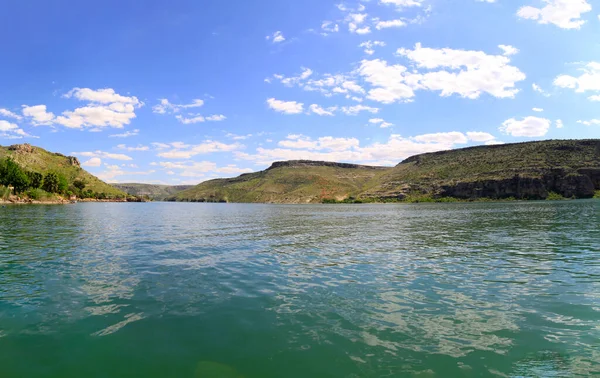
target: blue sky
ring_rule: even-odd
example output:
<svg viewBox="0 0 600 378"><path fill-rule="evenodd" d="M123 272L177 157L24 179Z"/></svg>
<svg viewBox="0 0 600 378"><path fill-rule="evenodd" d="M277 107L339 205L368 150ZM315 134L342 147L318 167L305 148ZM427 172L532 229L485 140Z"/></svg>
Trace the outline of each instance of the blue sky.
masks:
<svg viewBox="0 0 600 378"><path fill-rule="evenodd" d="M590 0L370 0L341 2L324 0L198 1L106 1L98 2L25 0L0 4L0 33L3 47L0 62L0 144L31 143L55 152L78 155L87 170L110 182L193 184L215 177L226 177L263 169L276 160L307 159L393 165L412 154L476 145L547 139L600 137L600 3Z"/></svg>

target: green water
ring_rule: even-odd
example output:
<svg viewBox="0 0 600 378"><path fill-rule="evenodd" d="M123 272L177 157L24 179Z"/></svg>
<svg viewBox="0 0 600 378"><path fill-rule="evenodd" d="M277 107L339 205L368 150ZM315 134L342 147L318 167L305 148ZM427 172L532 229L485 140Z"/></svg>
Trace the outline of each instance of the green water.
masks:
<svg viewBox="0 0 600 378"><path fill-rule="evenodd" d="M394 205L334 205L302 206L150 203L146 204L82 204L63 206L17 206L0 208L0 377L464 377L509 376L567 377L600 374L600 200L555 202Z"/></svg>

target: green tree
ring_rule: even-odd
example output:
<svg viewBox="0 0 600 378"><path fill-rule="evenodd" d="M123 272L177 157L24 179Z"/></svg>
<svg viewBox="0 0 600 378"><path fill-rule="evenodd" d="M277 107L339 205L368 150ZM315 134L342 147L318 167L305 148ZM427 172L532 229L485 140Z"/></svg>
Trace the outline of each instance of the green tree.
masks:
<svg viewBox="0 0 600 378"><path fill-rule="evenodd" d="M9 158L0 163L0 184L7 186L13 186L15 193L20 193L28 189L30 181L27 175L16 162Z"/></svg>
<svg viewBox="0 0 600 378"><path fill-rule="evenodd" d="M43 185L42 189L43 188L46 192L53 193L57 193L59 190L59 178L57 174L53 172L50 172L45 175Z"/></svg>
<svg viewBox="0 0 600 378"><path fill-rule="evenodd" d="M59 181L58 189L58 193L61 193L66 194L66 193L68 190L69 184L67 179L62 174L58 174L58 183Z"/></svg>
<svg viewBox="0 0 600 378"><path fill-rule="evenodd" d="M31 171L27 171L27 176L29 177L30 183L30 187L36 189L40 188L42 186L43 180L43 175L40 173Z"/></svg>
<svg viewBox="0 0 600 378"><path fill-rule="evenodd" d="M82 180L78 179L73 182L73 186L76 188L80 191L81 191L85 188L86 184L86 182Z"/></svg>

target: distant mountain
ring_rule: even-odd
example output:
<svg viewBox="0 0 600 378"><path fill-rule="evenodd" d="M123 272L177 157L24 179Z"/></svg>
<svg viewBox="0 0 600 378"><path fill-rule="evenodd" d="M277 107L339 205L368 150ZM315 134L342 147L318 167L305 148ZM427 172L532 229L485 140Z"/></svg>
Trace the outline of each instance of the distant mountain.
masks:
<svg viewBox="0 0 600 378"><path fill-rule="evenodd" d="M75 157L47 151L45 149L27 144L18 144L6 147L0 146L0 159L6 158L10 157L23 168L29 171L39 172L44 175L49 172L54 172L65 177L70 185L76 180L80 180L86 183L85 190L90 190L96 193L102 193L108 196L127 196L124 192L107 184L85 170L81 168L79 160Z"/></svg>
<svg viewBox="0 0 600 378"><path fill-rule="evenodd" d="M311 203L342 201L397 201L417 199L430 200L447 198L464 199L488 198L493 199L545 199L549 197L592 198L600 188L600 140L557 140L512 144L474 147L417 155L409 158L394 167L376 167L339 163L307 161L276 162L266 170L229 179L209 180L168 198L174 201L222 202Z"/></svg>
<svg viewBox="0 0 600 378"><path fill-rule="evenodd" d="M113 184L112 186L131 195L138 196L147 196L154 200L164 200L184 190L190 189L194 185L181 185L177 186L159 185L150 184L130 183L125 183L121 184Z"/></svg>

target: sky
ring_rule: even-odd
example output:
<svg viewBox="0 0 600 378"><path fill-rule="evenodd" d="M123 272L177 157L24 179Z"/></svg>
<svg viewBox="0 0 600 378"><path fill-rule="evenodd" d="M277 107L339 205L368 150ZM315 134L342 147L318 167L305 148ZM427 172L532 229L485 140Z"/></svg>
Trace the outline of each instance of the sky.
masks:
<svg viewBox="0 0 600 378"><path fill-rule="evenodd" d="M391 166L414 154L472 146L550 139L600 138L600 0L377 0L347 1L314 0L206 1L105 0L100 2L68 0L22 0L0 2L0 145L26 143L79 158L84 168L107 182L136 182L181 185L265 169L274 161L304 159Z"/></svg>

